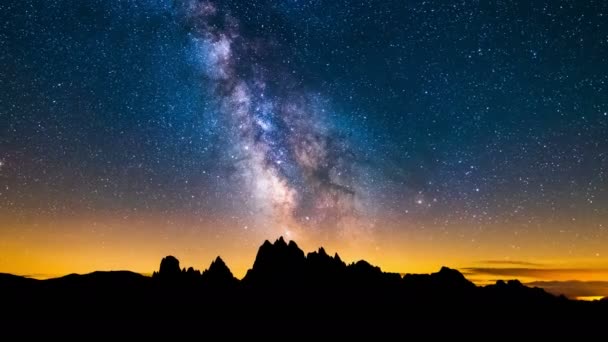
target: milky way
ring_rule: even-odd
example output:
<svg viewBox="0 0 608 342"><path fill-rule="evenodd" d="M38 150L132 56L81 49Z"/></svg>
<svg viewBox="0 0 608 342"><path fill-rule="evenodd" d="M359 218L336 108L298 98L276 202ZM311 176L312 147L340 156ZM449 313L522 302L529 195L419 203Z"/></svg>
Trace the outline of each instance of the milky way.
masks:
<svg viewBox="0 0 608 342"><path fill-rule="evenodd" d="M327 236L350 234L361 225L357 222L362 188L357 181L357 160L347 141L331 127L328 118L331 107L323 96L303 89L288 71L273 62L274 54L273 47L268 37L249 37L241 32L239 21L226 10L211 2L187 1L182 4L182 15L191 29L190 35L196 57L206 76L202 86L206 92L211 88L218 114L228 127L227 145L223 152L236 171L233 180L245 187L240 193L250 209L273 232L293 237L313 233Z"/></svg>
<svg viewBox="0 0 608 342"><path fill-rule="evenodd" d="M219 254L243 276L262 240L286 236L308 250L321 246L340 252L344 260L363 258L391 271L436 271L440 265L485 268L476 261L518 261L553 266L559 261L587 269L608 263L608 2L601 0L526 1L340 0L120 0L6 0L0 4L0 272L45 272L52 268L56 274L122 267L144 272L155 268L161 256L173 253L187 264L204 267Z"/></svg>

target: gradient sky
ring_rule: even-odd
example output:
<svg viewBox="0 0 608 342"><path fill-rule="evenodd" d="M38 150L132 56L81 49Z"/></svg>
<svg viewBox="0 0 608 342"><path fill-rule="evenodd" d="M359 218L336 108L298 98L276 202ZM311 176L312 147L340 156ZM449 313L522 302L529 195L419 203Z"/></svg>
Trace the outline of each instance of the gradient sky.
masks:
<svg viewBox="0 0 608 342"><path fill-rule="evenodd" d="M237 276L244 276L263 240L286 236L308 251L323 246L350 261L364 258L388 271L407 273L437 271L442 264L460 269L478 283L498 278L518 278L528 281L592 280L603 284L602 296L608 291L608 212L608 3L604 1L428 1L262 0L258 1L118 0L8 0L0 4L0 272L46 277L104 269L127 269L150 274L164 255L174 254L186 265L204 269L217 254L222 256Z"/></svg>

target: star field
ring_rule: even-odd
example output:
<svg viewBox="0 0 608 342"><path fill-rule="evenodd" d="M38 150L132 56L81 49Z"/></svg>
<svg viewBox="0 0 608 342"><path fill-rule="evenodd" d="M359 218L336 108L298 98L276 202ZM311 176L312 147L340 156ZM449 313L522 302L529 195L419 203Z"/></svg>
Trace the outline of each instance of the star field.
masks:
<svg viewBox="0 0 608 342"><path fill-rule="evenodd" d="M394 272L407 267L423 270L453 260L461 266L488 259L541 261L553 264L605 265L608 260L608 4L603 1L368 1L233 1L163 0L93 1L58 0L52 1L10 1L0 4L0 206L0 239L7 252L0 261L0 271L10 271L15 259L28 272L41 272L42 259L58 257L57 266L81 252L69 248L80 245L107 268L146 249L133 267L149 267L167 250L198 260L217 253L232 256L238 272L262 240L284 235L313 248L324 245L372 260ZM32 251L49 239L59 247Z"/></svg>

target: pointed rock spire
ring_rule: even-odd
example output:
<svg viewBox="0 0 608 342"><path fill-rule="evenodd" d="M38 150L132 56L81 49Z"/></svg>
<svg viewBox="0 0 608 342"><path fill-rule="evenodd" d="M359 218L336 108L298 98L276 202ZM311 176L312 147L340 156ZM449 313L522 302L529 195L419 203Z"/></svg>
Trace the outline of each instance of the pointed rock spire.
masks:
<svg viewBox="0 0 608 342"><path fill-rule="evenodd" d="M208 269L203 272L202 277L204 282L209 285L216 286L230 286L236 283L237 279L235 278L230 270L223 260L218 256L210 265Z"/></svg>

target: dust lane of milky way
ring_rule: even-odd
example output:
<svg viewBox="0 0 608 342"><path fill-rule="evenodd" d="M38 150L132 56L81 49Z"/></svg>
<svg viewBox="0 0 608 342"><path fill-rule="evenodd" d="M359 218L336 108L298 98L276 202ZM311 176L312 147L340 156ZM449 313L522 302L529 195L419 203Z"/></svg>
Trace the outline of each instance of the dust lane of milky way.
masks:
<svg viewBox="0 0 608 342"><path fill-rule="evenodd" d="M329 123L331 106L321 96L308 91L286 70L272 63L276 55L270 42L261 37L250 37L241 31L239 20L223 7L207 1L186 1L181 4L182 18L188 23L194 52L207 77L202 85L206 91L211 87L215 103L228 129L228 138L226 152L234 169L236 182L241 183L244 189L242 196L249 210L260 215L272 234L284 234L293 237L308 233L331 235L337 233L343 236L362 226L359 218L372 205L361 201L365 188L359 180L356 156L346 140Z"/></svg>

